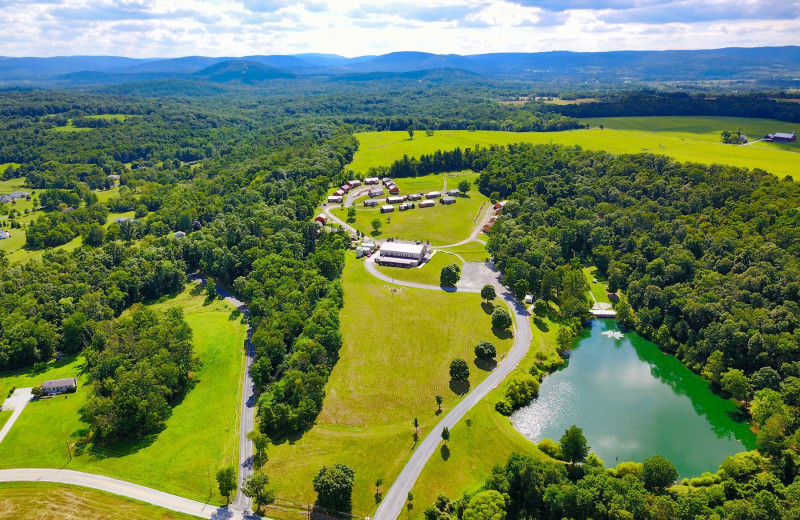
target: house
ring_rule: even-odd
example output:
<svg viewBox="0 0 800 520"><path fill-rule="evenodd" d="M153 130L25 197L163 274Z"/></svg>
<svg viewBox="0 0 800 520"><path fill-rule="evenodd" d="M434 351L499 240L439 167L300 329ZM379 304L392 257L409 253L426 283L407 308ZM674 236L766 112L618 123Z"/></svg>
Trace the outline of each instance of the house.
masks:
<svg viewBox="0 0 800 520"><path fill-rule="evenodd" d="M415 204L413 203L402 203L401 205L400 203L399 210L401 211L405 211L409 209L413 209L415 208Z"/></svg>
<svg viewBox="0 0 800 520"><path fill-rule="evenodd" d="M424 200L419 203L419 207L422 208L433 207L435 204L435 200Z"/></svg>
<svg viewBox="0 0 800 520"><path fill-rule="evenodd" d="M367 185L376 185L380 183L380 180L376 177L369 177L365 178L364 183Z"/></svg>
<svg viewBox="0 0 800 520"><path fill-rule="evenodd" d="M382 183L385 185L390 184L388 183L393 183L392 179L386 177L382 179Z"/></svg>
<svg viewBox="0 0 800 520"><path fill-rule="evenodd" d="M794 130L791 134L787 133L783 133L779 132L774 134L767 134L764 138L765 141L780 142L796 142L797 139Z"/></svg>
<svg viewBox="0 0 800 520"><path fill-rule="evenodd" d="M425 197L428 199L433 199L438 198L441 196L441 192L437 191L433 191L425 194Z"/></svg>
<svg viewBox="0 0 800 520"><path fill-rule="evenodd" d="M53 395L73 391L77 389L77 379L74 377L70 378L60 379L45 381L41 386L42 390L44 394Z"/></svg>
<svg viewBox="0 0 800 520"><path fill-rule="evenodd" d="M186 237L186 233L182 231L178 231L173 234L174 238L179 239L184 238Z"/></svg>
<svg viewBox="0 0 800 520"><path fill-rule="evenodd" d="M347 182L347 183L351 189L357 187L361 185L361 181L359 180L351 180Z"/></svg>
<svg viewBox="0 0 800 520"><path fill-rule="evenodd" d="M0 240L7 239L11 237L11 234L7 231L3 229L0 229Z"/></svg>
<svg viewBox="0 0 800 520"><path fill-rule="evenodd" d="M341 195L335 195L335 194L328 197L327 200L328 203L342 203L343 201L343 196Z"/></svg>
<svg viewBox="0 0 800 520"><path fill-rule="evenodd" d="M365 200L362 204L366 207L371 207L376 206L380 203L376 200Z"/></svg>
<svg viewBox="0 0 800 520"><path fill-rule="evenodd" d="M327 218L325 215L321 214L315 217L314 221L320 223L321 225L325 225L327 222Z"/></svg>
<svg viewBox="0 0 800 520"><path fill-rule="evenodd" d="M380 188L372 188L374 189L370 189L368 193L369 197L375 197L383 195L384 191Z"/></svg>
<svg viewBox="0 0 800 520"><path fill-rule="evenodd" d="M385 201L389 204L396 204L404 202L402 197L388 197Z"/></svg>
<svg viewBox="0 0 800 520"><path fill-rule="evenodd" d="M461 193L459 189L451 189L446 192L448 196L459 196Z"/></svg>
<svg viewBox="0 0 800 520"><path fill-rule="evenodd" d="M391 194L395 195L400 193L400 189L395 185L391 185L388 189L390 193Z"/></svg>
<svg viewBox="0 0 800 520"><path fill-rule="evenodd" d="M348 193L351 188L348 184L343 184L345 185L340 186L339 190L341 190L344 194Z"/></svg>
<svg viewBox="0 0 800 520"><path fill-rule="evenodd" d="M406 197L408 197L408 200L417 201L415 200L419 200L423 197L419 194L410 194Z"/></svg>
<svg viewBox="0 0 800 520"><path fill-rule="evenodd" d="M386 213L393 212L394 210L394 206L389 205L385 205L380 208L380 212L382 213Z"/></svg>
<svg viewBox="0 0 800 520"><path fill-rule="evenodd" d="M402 267L412 267L417 266L424 260L428 250L428 246L424 244L397 242L393 241L384 244L380 250L380 254L374 261L380 265L384 265Z"/></svg>
<svg viewBox="0 0 800 520"><path fill-rule="evenodd" d="M126 222L133 222L133 219L129 217L119 217L115 219L115 222L118 224L122 224Z"/></svg>
<svg viewBox="0 0 800 520"><path fill-rule="evenodd" d="M440 202L447 205L454 204L456 203L456 199L454 197L446 196L442 198Z"/></svg>

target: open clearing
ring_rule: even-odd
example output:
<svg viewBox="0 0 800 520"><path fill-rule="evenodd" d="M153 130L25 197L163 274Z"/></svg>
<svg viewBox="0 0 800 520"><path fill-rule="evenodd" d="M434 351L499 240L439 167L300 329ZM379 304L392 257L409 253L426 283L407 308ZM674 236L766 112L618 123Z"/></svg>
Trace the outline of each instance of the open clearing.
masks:
<svg viewBox="0 0 800 520"><path fill-rule="evenodd" d="M495 410L495 404L504 394L504 385L502 384L475 406L452 430L447 452L441 451L429 460L413 489L414 507L408 514L408 518L424 518L424 509L432 503L441 492L456 500L464 493L479 490L495 465L504 465L511 453L526 453L543 460L549 458L514 428L508 417L502 415ZM519 373L526 373L533 366L537 352L548 354L555 353L557 325L547 320L535 320L533 328L533 339L529 351L518 367L506 380Z"/></svg>
<svg viewBox="0 0 800 520"><path fill-rule="evenodd" d="M605 277L598 273L596 267L584 267L583 272L586 280L590 287L590 291L596 302L610 304L612 303L608 296L608 294L605 289L607 282ZM597 280L596 283L592 280Z"/></svg>
<svg viewBox="0 0 800 520"><path fill-rule="evenodd" d="M454 253L462 257L467 262L484 262L489 258L490 254L485 248L485 244L472 241L462 245L441 249L444 251Z"/></svg>
<svg viewBox="0 0 800 520"><path fill-rule="evenodd" d="M469 362L471 388L484 379L488 372L477 368L474 362L473 346L481 340L493 341L501 357L510 349L513 339L499 339L492 333L489 315L482 309L480 296L476 294L443 292L396 287L396 292L390 292L389 285L371 276L353 253L348 253L343 279L345 290L345 304L340 316L344 343L326 389L327 394L316 425L299 439L287 441L270 448L266 470L275 484L278 497L311 504L315 497L311 481L322 465L343 462L354 468L356 481L353 496L353 512L359 515L369 515L376 509L375 484L376 478L384 478L384 493L399 473L412 450L413 418L419 418L421 439L433 427L441 416L436 414L435 395L444 396L443 411L447 412L461 398L450 388L448 368L452 359L462 357ZM268 516L281 515L270 509Z"/></svg>
<svg viewBox="0 0 800 520"><path fill-rule="evenodd" d="M173 410L164 430L157 435L139 442L130 442L98 447L82 447L78 441L86 432L86 424L80 420L79 411L89 395L85 376L79 377L79 388L76 394L30 403L0 446L0 467L55 467L105 474L197 500L222 503L214 477L217 470L238 460L239 397L244 358L241 352L247 329L226 302L218 299L208 305L203 294L193 294L196 288L190 285L182 294L150 304L160 309L178 305L183 307L186 318L194 333L195 352L203 364L196 374L198 383ZM76 374L82 361L78 359L36 375L22 373L1 378L3 387L39 384L46 379ZM71 462L66 448L69 441L73 457Z"/></svg>
<svg viewBox="0 0 800 520"><path fill-rule="evenodd" d="M0 520L110 520L122 518L133 520L190 520L196 517L170 511L151 505L99 491L73 486L38 482L34 483L0 483Z"/></svg>
<svg viewBox="0 0 800 520"><path fill-rule="evenodd" d="M726 145L718 141L720 132L740 128L751 140L760 139L766 131L773 133L782 129L791 129L792 124L773 120L717 117L632 117L588 119L582 121L590 124L593 128L561 132L530 132L524 133L481 131L477 132L440 130L430 137L420 135L409 141L406 131L357 133L360 144L350 168L357 172L366 172L369 168L389 164L405 155L416 157L438 150L519 143L579 145L586 149L607 151L613 153L639 153L643 151L671 156L678 160L705 163L719 163L748 168L760 168L782 177L786 175L798 175L796 166L800 144L756 143L744 146ZM604 130L598 129L600 124L605 126Z"/></svg>
<svg viewBox="0 0 800 520"><path fill-rule="evenodd" d="M464 264L455 256L442 251L437 251L432 257L430 261L419 267L405 268L401 267L375 266L378 271L397 280L434 285L439 285L440 279L441 269L447 265L452 264L456 264L461 267Z"/></svg>

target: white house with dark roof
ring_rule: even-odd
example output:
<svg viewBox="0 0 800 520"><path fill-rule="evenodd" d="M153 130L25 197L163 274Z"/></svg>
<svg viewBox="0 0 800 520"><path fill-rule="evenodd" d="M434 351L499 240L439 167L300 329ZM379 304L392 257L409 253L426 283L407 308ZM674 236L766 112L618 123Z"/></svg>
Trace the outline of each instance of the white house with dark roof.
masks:
<svg viewBox="0 0 800 520"><path fill-rule="evenodd" d="M44 394L53 395L73 391L77 388L77 379L74 377L70 378L51 380L45 381L42 385L42 390Z"/></svg>

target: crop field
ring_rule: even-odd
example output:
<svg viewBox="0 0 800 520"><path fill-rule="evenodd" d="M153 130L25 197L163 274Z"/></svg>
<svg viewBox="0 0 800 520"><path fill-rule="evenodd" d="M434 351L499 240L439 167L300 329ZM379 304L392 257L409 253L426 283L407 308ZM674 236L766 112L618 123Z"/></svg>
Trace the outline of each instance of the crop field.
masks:
<svg viewBox="0 0 800 520"><path fill-rule="evenodd" d="M451 264L463 265L461 261L455 256L442 251L437 251L432 257L430 261L420 267L410 268L379 266L375 265L379 271L398 280L435 285L439 285L441 270L444 266Z"/></svg>
<svg viewBox="0 0 800 520"><path fill-rule="evenodd" d="M87 432L87 425L80 420L79 412L91 389L86 387L86 375L79 376L79 387L76 394L30 403L0 446L0 467L56 467L109 475L198 500L222 503L214 477L215 470L238 460L238 429L240 384L243 367L242 347L247 330L226 302L219 300L210 303L192 286L179 295L150 304L161 310L173 306L182 306L187 320L193 331L195 351L203 365L196 373L197 384L173 410L164 430L158 434L140 441L101 446L82 444L81 439ZM4 387L40 384L44 379L78 374L82 362L80 358L61 365L54 364L46 371L37 375L30 373L11 374L0 381ZM72 453L71 462L67 448L68 442Z"/></svg>
<svg viewBox="0 0 800 520"><path fill-rule="evenodd" d="M196 517L171 511L130 499L95 490L74 486L40 482L26 482L22 483L0 483L0 520L111 520L121 518L128 520L190 520Z"/></svg>
<svg viewBox="0 0 800 520"><path fill-rule="evenodd" d="M494 405L502 397L505 385L501 384L472 409L452 430L446 458L440 453L435 455L429 460L413 488L414 507L405 518L421 519L425 508L432 503L441 492L456 500L465 492L473 492L481 488L494 465L504 465L511 453L526 453L543 460L549 458L514 428L509 419L496 411ZM541 352L548 355L555 351L558 326L546 319L533 326L533 340L529 351L516 370L506 380L512 377L514 373L527 372L534 363L536 353Z"/></svg>
<svg viewBox="0 0 800 520"><path fill-rule="evenodd" d="M512 338L499 339L492 333L489 315L482 309L480 295L422 290L391 286L371 276L352 253L348 253L344 274L345 304L340 316L344 341L339 360L331 373L322 410L314 427L300 438L279 443L270 449L266 470L275 484L277 496L305 503L313 503L315 495L311 483L314 476L323 465L344 462L355 470L353 509L356 515L370 515L377 506L374 483L378 477L384 479L384 493L394 480L413 449L413 418L419 418L421 439L441 417L436 412L435 395L443 396L443 413L449 411L460 398L450 386L448 368L450 360L462 356L470 365L470 388L474 386L489 373L474 364L473 346L481 340L494 342L501 357L511 348Z"/></svg>
<svg viewBox="0 0 800 520"><path fill-rule="evenodd" d="M635 153L646 152L666 155L681 161L705 163L719 163L748 168L760 168L782 177L799 175L796 167L800 143L786 144L760 142L742 146L726 145L719 141L720 131L740 129L753 140L763 137L764 133L790 129L790 124L773 120L717 117L628 117L589 119L583 121L591 125L590 129L556 132L530 132L524 133L481 131L477 132L441 130L429 137L422 134L409 141L407 132L369 132L355 134L361 144L349 168L357 172L366 172L370 167L385 166L406 155L417 157L438 150L519 143L579 145L586 149L607 151L611 153Z"/></svg>

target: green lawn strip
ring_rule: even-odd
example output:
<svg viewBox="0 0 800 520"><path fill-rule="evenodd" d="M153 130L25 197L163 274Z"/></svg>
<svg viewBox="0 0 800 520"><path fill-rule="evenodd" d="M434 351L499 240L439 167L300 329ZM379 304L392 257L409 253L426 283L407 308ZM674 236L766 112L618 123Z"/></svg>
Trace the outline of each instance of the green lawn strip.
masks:
<svg viewBox="0 0 800 520"><path fill-rule="evenodd" d="M444 266L455 263L460 266L464 265L459 258L443 251L437 251L433 255L430 261L419 267L411 268L380 266L375 265L379 271L397 280L434 285L439 285L441 270Z"/></svg>
<svg viewBox="0 0 800 520"><path fill-rule="evenodd" d="M646 118L603 118L586 120L593 128L561 132L528 132L524 133L481 131L474 132L450 130L437 132L431 137L421 136L409 141L405 132L376 132L356 133L360 146L350 166L355 172L366 172L369 167L388 165L404 156L417 157L440 150L519 143L579 145L585 149L607 151L611 153L639 153L643 151L671 156L678 160L705 163L719 163L748 168L760 168L780 176L796 175L797 152L800 148L799 144L757 143L745 146L725 145L718 140L720 132L741 127L752 140L763 137L761 130L787 128L787 123L763 119L708 117L650 117ZM603 124L606 128L601 130L598 124Z"/></svg>
<svg viewBox="0 0 800 520"><path fill-rule="evenodd" d="M314 427L298 439L279 443L270 449L266 469L279 497L303 503L313 503L315 498L311 482L322 465L343 462L354 468L356 481L353 496L353 511L359 515L370 515L376 508L374 483L378 477L384 480L383 492L387 490L411 454L414 416L419 419L421 439L443 416L436 414L435 395L444 396L443 410L445 414L462 398L450 389L448 368L452 358L461 357L470 363L470 389L485 378L488 372L475 367L473 346L481 340L493 341L502 357L510 348L513 339L499 339L491 332L490 317L481 306L480 296L476 294L452 293L392 286L371 276L353 254L349 252L344 273L345 305L340 315L344 342L339 359L331 374L322 410Z"/></svg>
<svg viewBox="0 0 800 520"><path fill-rule="evenodd" d="M24 187L26 180L23 176L5 180L0 180L0 194L11 193L9 192L25 189ZM18 167L19 163L2 163L0 166L0 173L2 173L11 166Z"/></svg>
<svg viewBox="0 0 800 520"><path fill-rule="evenodd" d="M490 254L485 248L485 244L476 242L469 242L459 246L444 248L441 251L454 253L460 256L467 262L484 262L489 258Z"/></svg>
<svg viewBox="0 0 800 520"><path fill-rule="evenodd" d="M78 356L58 361L51 361L45 364L38 370L31 368L20 370L0 372L0 401L4 400L9 394L12 388L22 388L40 386L45 380L58 379L78 376L83 369L85 361L82 356Z"/></svg>
<svg viewBox="0 0 800 520"><path fill-rule="evenodd" d="M120 186L116 184L113 188L106 190L98 190L94 191L98 198L98 202L107 202L112 199L119 197L119 192Z"/></svg>
<svg viewBox="0 0 800 520"><path fill-rule="evenodd" d="M605 278L602 274L598 273L596 267L591 266L589 267L584 267L583 272L590 289L590 291L598 303L605 303L612 304L605 289L607 282ZM598 280L595 283L594 280Z"/></svg>
<svg viewBox="0 0 800 520"><path fill-rule="evenodd" d="M132 116L125 114L99 114L101 115L96 115L84 116L88 119L116 120L123 121L127 118Z"/></svg>
<svg viewBox="0 0 800 520"><path fill-rule="evenodd" d="M452 430L447 453L440 448L428 462L413 488L414 508L404 513L401 518L422 518L424 510L442 492L452 499L457 499L465 492L471 493L481 488L494 465L504 465L512 453L527 453L539 459L549 459L538 448L515 429L508 418L497 412L494 407L496 402L505 395L502 383L469 412ZM534 365L536 352L555 353L557 325L545 319L534 324L532 345L516 371L507 377L506 381L516 373L526 373ZM467 419L471 420L471 425L467 426Z"/></svg>
<svg viewBox="0 0 800 520"><path fill-rule="evenodd" d="M57 518L72 520L109 520L121 518L128 520L192 520L198 517L172 511L135 500L105 492L71 485L41 482L9 482L0 484L0 520L33 520Z"/></svg>
<svg viewBox="0 0 800 520"><path fill-rule="evenodd" d="M2 428L11 416L13 414L13 410L3 410L5 411L0 411L0 429L3 429ZM2 396L1 398L0 396L0 404L2 404L2 400L4 400L6 396Z"/></svg>
<svg viewBox="0 0 800 520"><path fill-rule="evenodd" d="M65 126L60 126L52 128L51 130L54 131L66 133L75 132L83 132L92 130L92 128L86 127L78 127L74 126L72 118L70 118Z"/></svg>
<svg viewBox="0 0 800 520"><path fill-rule="evenodd" d="M68 469L105 474L197 500L221 503L215 480L215 472L224 465L235 464L238 459L239 396L242 371L242 348L247 328L232 314L233 308L220 299L207 305L203 295L191 295L191 287L182 293L151 305L162 309L177 305L183 306L186 318L194 333L194 346L203 366L196 372L197 384L173 410L164 430L153 438L138 442L118 443L81 452L80 446L75 444L86 432L86 424L80 420L79 411L88 396L85 376L80 377L78 393L67 396L31 403L0 446L0 467L62 467L68 462ZM73 459L70 463L66 443L71 442Z"/></svg>

